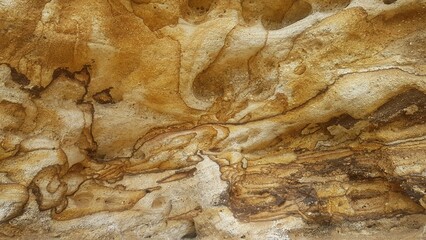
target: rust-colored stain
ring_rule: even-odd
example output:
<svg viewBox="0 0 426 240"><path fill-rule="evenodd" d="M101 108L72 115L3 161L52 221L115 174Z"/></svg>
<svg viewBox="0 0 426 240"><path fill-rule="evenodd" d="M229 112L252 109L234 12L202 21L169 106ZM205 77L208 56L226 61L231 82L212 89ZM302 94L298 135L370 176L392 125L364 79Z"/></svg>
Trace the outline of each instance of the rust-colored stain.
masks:
<svg viewBox="0 0 426 240"><path fill-rule="evenodd" d="M0 210L0 234L19 236L26 231L22 226L12 230L11 220L19 222L50 210L49 222L94 218L103 214L127 212L151 217L152 226L168 219L187 231L183 236L196 237L212 230L199 224L220 205L227 207L235 221L247 223L281 220L290 217L298 218L309 224L329 225L426 213L426 163L426 3L422 1L377 1L373 4L349 1L283 0L238 1L218 0L174 0L46 1L0 2L0 145ZM209 160L215 167L201 165ZM210 194L221 187L222 194Z"/></svg>

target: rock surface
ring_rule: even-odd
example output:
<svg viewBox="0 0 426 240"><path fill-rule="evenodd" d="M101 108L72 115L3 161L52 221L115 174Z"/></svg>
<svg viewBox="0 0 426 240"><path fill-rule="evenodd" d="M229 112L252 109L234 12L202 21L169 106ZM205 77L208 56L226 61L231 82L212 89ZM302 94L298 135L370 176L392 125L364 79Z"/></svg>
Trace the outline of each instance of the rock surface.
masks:
<svg viewBox="0 0 426 240"><path fill-rule="evenodd" d="M425 239L426 231L426 0L238 0L49 0L0 0L0 238L129 239Z"/></svg>

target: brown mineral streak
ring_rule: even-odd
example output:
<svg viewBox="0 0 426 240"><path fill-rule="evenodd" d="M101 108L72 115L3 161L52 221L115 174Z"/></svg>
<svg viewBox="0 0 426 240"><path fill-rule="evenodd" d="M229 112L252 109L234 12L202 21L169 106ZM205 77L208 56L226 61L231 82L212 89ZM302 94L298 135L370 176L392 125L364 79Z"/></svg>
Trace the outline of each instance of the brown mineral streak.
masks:
<svg viewBox="0 0 426 240"><path fill-rule="evenodd" d="M164 183L181 180L182 179L188 178L193 176L196 170L196 168L190 168L192 169L177 172L171 175L157 181L157 183Z"/></svg>
<svg viewBox="0 0 426 240"><path fill-rule="evenodd" d="M0 1L0 197L0 237L27 238L36 234L39 238L63 236L72 240L81 235L90 238L138 238L261 239L276 236L286 239L287 229L301 228L293 232L309 240L312 227L340 226L350 236L359 237L354 225L374 223L378 226L374 231L385 234L395 227L388 222L402 221L396 231L414 238L424 239L426 196L426 2L414 0L382 1L250 0L187 0L29 1ZM323 230L338 238L346 233ZM110 226L122 234L111 236Z"/></svg>
<svg viewBox="0 0 426 240"><path fill-rule="evenodd" d="M168 220L190 220L197 216L203 210L199 207L196 208L190 211L180 214L176 216L168 217Z"/></svg>

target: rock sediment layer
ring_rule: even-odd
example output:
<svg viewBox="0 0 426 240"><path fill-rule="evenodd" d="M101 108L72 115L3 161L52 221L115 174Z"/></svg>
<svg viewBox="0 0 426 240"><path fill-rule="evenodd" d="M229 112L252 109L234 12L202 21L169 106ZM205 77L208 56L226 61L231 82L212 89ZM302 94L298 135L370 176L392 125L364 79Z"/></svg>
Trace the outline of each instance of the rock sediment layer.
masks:
<svg viewBox="0 0 426 240"><path fill-rule="evenodd" d="M0 236L17 238L40 237L83 238L227 239L254 239L311 238L325 236L374 238L378 234L391 237L424 238L426 195L426 2L421 0L373 1L262 0L258 1L202 0L153 1L149 0L67 1L18 1L0 1L0 131Z"/></svg>

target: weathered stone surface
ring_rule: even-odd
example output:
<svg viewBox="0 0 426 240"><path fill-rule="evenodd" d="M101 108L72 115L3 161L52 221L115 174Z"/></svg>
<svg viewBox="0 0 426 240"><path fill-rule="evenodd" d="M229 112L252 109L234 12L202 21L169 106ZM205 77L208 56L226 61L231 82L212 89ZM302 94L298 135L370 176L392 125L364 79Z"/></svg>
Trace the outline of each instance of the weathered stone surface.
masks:
<svg viewBox="0 0 426 240"><path fill-rule="evenodd" d="M36 0L0 0L0 238L181 239L425 239L426 177L426 2L422 0L284 0L154 0Z"/></svg>

